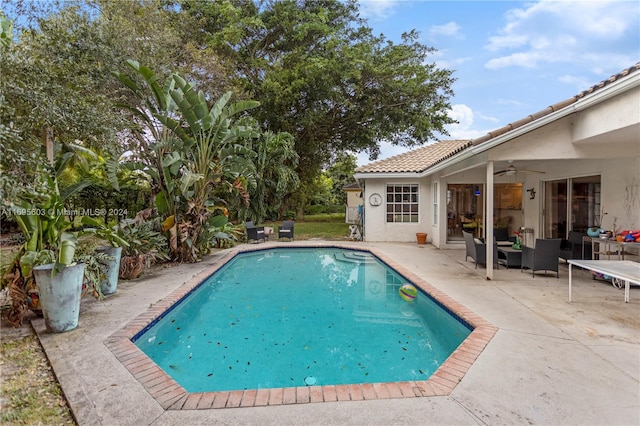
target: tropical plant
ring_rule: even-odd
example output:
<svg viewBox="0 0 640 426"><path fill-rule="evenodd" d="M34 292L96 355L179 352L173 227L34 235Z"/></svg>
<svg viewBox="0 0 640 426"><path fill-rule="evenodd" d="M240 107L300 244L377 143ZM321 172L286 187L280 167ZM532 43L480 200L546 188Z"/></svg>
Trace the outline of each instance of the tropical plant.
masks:
<svg viewBox="0 0 640 426"><path fill-rule="evenodd" d="M84 228L83 233L90 233L95 235L99 238L108 242L113 247L127 247L129 243L118 235L117 231L108 227L103 223L93 218L88 216L84 216L81 220L82 225L90 226L93 228Z"/></svg>
<svg viewBox="0 0 640 426"><path fill-rule="evenodd" d="M117 231L120 238L127 241L128 245L123 248L120 266L120 277L124 279L129 279L136 278L152 265L158 262L169 260L167 239L161 230L162 226L162 217L144 221L137 221L133 219L126 220L121 223Z"/></svg>
<svg viewBox="0 0 640 426"><path fill-rule="evenodd" d="M242 101L230 104L231 92L226 93L210 108L203 92L197 92L193 86L177 74L172 74L161 85L161 79L150 69L130 60L128 64L144 82L143 87L123 73L116 73L117 78L142 100L141 106L128 106L139 126L135 132L140 142L139 162L130 162L129 166L142 170L152 177L157 193L155 200L158 210L165 218L164 229L170 232L170 246L175 257L185 261L196 261L210 250L212 243L208 229L217 225L210 222L212 216L225 208L223 199L215 194L221 191L248 201L247 180L243 173L250 169L252 152L242 142L258 135L251 126L242 121L233 121L242 113L259 105L256 101Z"/></svg>
<svg viewBox="0 0 640 426"><path fill-rule="evenodd" d="M269 214L269 208L277 210L277 216L281 216L286 205L285 200L288 194L295 192L298 188L300 181L296 172L298 161L298 155L295 150L294 140L291 134L284 132L276 134L272 132L264 132L259 138L253 140L253 149L256 154L253 159L255 171L255 185L249 186L250 200L249 205L244 210L244 220L250 220L256 223L263 223Z"/></svg>
<svg viewBox="0 0 640 426"><path fill-rule="evenodd" d="M107 253L96 251L96 242L92 240L80 239L77 246L75 257L75 261L85 265L83 281L83 295L90 294L96 299L101 300L104 298L101 282L106 281L106 268L109 262L115 259Z"/></svg>
<svg viewBox="0 0 640 426"><path fill-rule="evenodd" d="M184 131L180 125L168 117L160 117L181 139L186 150L182 167L180 194L186 206L176 222L182 253L182 258L188 261L194 261L210 250L210 240L203 231L203 226L220 206L220 198L211 198L218 186L248 202L249 198L243 173L251 164L250 159L253 152L240 142L259 135L252 127L233 121L234 117L259 105L257 101L241 101L230 104L231 92L227 92L209 109L203 92L196 92L194 87L176 74L174 78L178 90L171 91L171 95L188 127L188 131Z"/></svg>
<svg viewBox="0 0 640 426"><path fill-rule="evenodd" d="M216 248L227 248L231 247L244 238L245 232L245 228L244 224L240 224L236 225L228 221L220 226L211 229Z"/></svg>
<svg viewBox="0 0 640 426"><path fill-rule="evenodd" d="M61 192L58 186L57 175L52 177L50 168L36 174L36 183L30 187L28 191L22 191L10 205L10 209L24 236L26 241L17 254L10 268L2 278L2 286L8 285L12 304L9 314L9 319L13 324L20 325L27 309L37 307L37 286L32 272L35 266L54 262L53 275L73 263L77 242L76 234L68 231L71 225L65 218L65 200L73 193L87 186L89 182L79 182Z"/></svg>

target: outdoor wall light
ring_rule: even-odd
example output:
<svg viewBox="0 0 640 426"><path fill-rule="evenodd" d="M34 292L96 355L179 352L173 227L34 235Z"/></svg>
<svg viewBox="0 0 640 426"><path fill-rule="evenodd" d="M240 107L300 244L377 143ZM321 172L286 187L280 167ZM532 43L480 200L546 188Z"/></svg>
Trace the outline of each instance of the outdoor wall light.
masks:
<svg viewBox="0 0 640 426"><path fill-rule="evenodd" d="M480 187L476 186L474 194L476 196L480 196L481 193L479 188Z"/></svg>

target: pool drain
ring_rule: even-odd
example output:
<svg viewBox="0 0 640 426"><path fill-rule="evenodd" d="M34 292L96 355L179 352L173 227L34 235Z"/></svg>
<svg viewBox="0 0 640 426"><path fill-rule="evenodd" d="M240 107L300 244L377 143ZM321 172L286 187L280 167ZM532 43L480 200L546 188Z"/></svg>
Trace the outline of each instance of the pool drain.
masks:
<svg viewBox="0 0 640 426"><path fill-rule="evenodd" d="M317 379L313 376L307 376L304 380L305 385L310 386L316 385L317 381Z"/></svg>

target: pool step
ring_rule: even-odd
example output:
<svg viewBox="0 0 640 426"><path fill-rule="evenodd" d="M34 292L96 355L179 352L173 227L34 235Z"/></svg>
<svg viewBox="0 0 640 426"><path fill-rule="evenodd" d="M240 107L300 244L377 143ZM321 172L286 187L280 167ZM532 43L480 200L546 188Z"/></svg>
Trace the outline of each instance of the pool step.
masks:
<svg viewBox="0 0 640 426"><path fill-rule="evenodd" d="M335 256L336 260L352 263L361 264L373 264L377 263L377 259L369 253L363 252L354 251L350 252L336 253Z"/></svg>

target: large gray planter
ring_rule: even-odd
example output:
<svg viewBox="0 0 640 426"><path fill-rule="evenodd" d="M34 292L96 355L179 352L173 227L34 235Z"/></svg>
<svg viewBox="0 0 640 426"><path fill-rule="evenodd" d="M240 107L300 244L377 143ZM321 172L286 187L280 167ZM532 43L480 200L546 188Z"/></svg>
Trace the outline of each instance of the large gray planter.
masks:
<svg viewBox="0 0 640 426"><path fill-rule="evenodd" d="M105 269L106 280L101 281L101 290L104 295L109 295L114 294L117 290L118 279L120 264L122 249L122 247L114 247L109 246L105 247L96 248L96 251L105 253L109 256L115 259L108 262Z"/></svg>
<svg viewBox="0 0 640 426"><path fill-rule="evenodd" d="M36 283L39 291L39 298L45 322L46 331L56 333L68 331L77 327L79 315L85 265L82 263L67 267L52 277L52 272L54 264L50 264L38 266L33 269Z"/></svg>

